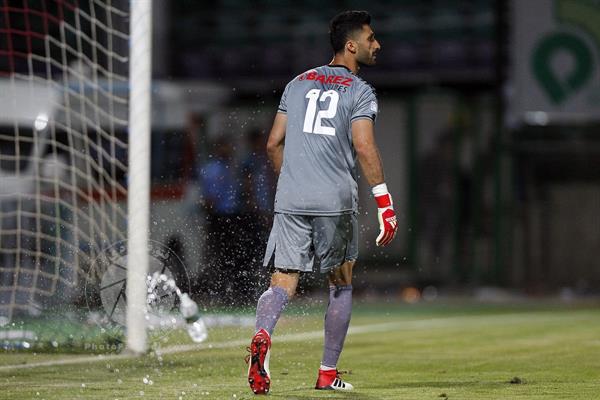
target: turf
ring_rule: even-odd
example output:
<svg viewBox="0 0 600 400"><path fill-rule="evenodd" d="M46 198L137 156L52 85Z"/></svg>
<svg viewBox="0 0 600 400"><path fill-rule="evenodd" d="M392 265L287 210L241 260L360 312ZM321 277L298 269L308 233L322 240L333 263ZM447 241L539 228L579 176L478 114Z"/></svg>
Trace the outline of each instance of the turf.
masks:
<svg viewBox="0 0 600 400"><path fill-rule="evenodd" d="M313 388L322 347L320 335L322 306L289 310L277 329L272 349L271 368L273 384L270 399L310 399L327 398L350 399L589 399L600 397L600 384L598 380L600 340L600 311L593 307L536 306L528 305L515 306L443 305L410 306L398 304L357 305L352 322L353 331L348 337L339 368L352 370L344 377L357 388L353 393L316 392ZM212 329L209 343L199 349L160 355L154 353L138 359L112 359L69 365L57 365L7 370L11 365L81 357L81 355L1 353L0 390L4 398L33 399L135 399L143 398L200 399L254 399L247 386L244 360L246 343L252 328L233 329ZM160 340L163 348L179 343L190 343L180 331Z"/></svg>

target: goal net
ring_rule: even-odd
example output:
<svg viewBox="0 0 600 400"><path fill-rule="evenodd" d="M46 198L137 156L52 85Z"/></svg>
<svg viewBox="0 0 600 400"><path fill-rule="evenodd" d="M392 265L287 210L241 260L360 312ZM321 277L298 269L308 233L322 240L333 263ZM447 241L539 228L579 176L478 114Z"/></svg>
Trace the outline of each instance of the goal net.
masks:
<svg viewBox="0 0 600 400"><path fill-rule="evenodd" d="M113 248L127 239L127 220L129 85L129 45L130 1L124 0L1 0L0 5L0 325L37 316L51 315L55 318L83 318L78 311L100 309L104 300L98 291L103 284L122 288L114 282L104 282L93 269L109 248ZM119 312L119 302L113 300L112 311L105 303L103 313Z"/></svg>

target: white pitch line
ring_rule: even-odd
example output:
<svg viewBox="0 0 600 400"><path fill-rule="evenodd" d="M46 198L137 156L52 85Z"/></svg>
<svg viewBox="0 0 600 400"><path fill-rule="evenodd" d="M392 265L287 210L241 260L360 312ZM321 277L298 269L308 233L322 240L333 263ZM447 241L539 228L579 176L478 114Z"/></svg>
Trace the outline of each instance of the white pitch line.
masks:
<svg viewBox="0 0 600 400"><path fill-rule="evenodd" d="M545 322L555 320L564 320L565 316L556 316L549 313L524 313L489 315L485 316L478 315L470 316L424 319L422 320L402 321L350 327L348 335L407 330L430 328L439 328L462 325L469 323L492 325L504 325L513 323L532 322ZM135 354L120 354L116 355L101 355L78 357L54 360L34 363L0 366L0 371L35 368L40 367L69 365L136 358ZM232 348L249 344L249 339L222 342L182 345L176 345L154 350L157 356L202 350ZM276 342L295 342L314 339L321 339L323 335L323 330L281 335L275 337ZM574 316L567 319L586 319L588 316Z"/></svg>

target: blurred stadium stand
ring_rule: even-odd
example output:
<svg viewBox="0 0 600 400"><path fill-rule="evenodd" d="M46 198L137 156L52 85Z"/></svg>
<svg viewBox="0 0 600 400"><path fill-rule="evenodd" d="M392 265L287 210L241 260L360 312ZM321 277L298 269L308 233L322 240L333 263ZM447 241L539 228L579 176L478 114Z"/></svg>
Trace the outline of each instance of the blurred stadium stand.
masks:
<svg viewBox="0 0 600 400"><path fill-rule="evenodd" d="M209 3L190 1L171 2L167 75L172 77L231 81L246 79L265 82L284 82L291 76L313 66L316 60L327 60L330 56L330 46L327 34L329 18L340 10L364 7L364 3L352 1L314 1L294 2L256 1L249 7L245 1L222 0ZM378 39L385 50L381 53L377 70L369 72L369 78L378 87L395 87L420 83L426 80L445 83L476 83L493 81L495 77L496 46L495 41L495 2L491 0L460 1L432 0L423 1L404 0L400 1L369 1L369 8Z"/></svg>

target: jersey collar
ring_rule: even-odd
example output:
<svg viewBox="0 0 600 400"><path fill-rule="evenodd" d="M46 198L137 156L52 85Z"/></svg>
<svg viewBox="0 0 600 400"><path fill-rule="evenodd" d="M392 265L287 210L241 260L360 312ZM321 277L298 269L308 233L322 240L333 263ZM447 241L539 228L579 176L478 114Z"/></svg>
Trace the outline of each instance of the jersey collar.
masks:
<svg viewBox="0 0 600 400"><path fill-rule="evenodd" d="M326 66L330 67L341 68L347 69L346 70L351 73L353 72L347 67L343 65L337 64L329 64Z"/></svg>

